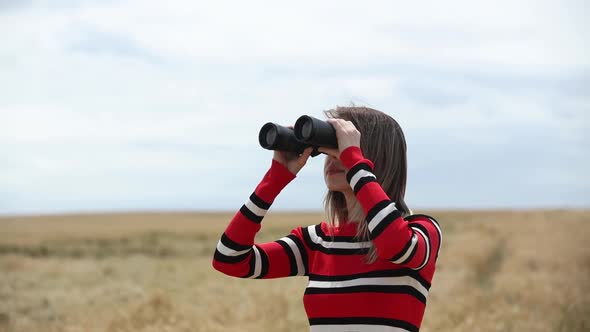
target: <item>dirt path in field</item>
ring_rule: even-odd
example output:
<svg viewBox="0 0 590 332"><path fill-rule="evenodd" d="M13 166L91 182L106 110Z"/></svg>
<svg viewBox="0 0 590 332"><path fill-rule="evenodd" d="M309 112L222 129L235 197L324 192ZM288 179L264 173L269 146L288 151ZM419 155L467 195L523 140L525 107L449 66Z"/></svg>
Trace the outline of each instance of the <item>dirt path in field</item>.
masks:
<svg viewBox="0 0 590 332"><path fill-rule="evenodd" d="M279 280L246 282L225 277L211 269L210 260L217 241L231 214L185 214L137 214L47 217L43 218L0 218L0 332L41 331L299 331L308 329L301 301L305 280L293 278ZM440 221L443 231L443 243L421 331L590 331L590 246L587 241L590 235L590 212L583 211L485 212L430 212ZM287 234L293 226L313 224L322 219L321 214L274 214L270 213L258 241L269 241ZM222 299L240 298L244 302L237 311L234 302Z"/></svg>

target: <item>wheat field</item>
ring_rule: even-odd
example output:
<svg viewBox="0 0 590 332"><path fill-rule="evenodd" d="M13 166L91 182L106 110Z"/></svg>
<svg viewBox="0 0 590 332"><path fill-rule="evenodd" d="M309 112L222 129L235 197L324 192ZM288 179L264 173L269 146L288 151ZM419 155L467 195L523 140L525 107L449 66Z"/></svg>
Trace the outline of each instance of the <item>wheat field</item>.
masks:
<svg viewBox="0 0 590 332"><path fill-rule="evenodd" d="M222 275L211 268L211 257L218 239L231 217L232 213L130 213L126 214L107 214L0 218L0 331L64 331L305 331L309 328L301 300L307 281L303 278L289 278L274 280L239 280ZM590 211L576 210L552 211L425 211L440 220L443 231L443 243L421 331L590 331ZM258 234L257 242L274 240L287 234L294 226L316 224L324 218L320 213L270 213L265 218L262 232Z"/></svg>

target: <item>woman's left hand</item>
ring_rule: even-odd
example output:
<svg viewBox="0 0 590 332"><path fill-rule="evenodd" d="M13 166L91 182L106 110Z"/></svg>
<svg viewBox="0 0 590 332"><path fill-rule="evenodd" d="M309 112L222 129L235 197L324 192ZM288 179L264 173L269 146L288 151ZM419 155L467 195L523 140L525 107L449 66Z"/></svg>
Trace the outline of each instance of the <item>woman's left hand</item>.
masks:
<svg viewBox="0 0 590 332"><path fill-rule="evenodd" d="M347 148L352 146L356 146L360 148L360 141L361 135L360 133L351 121L347 121L342 119L327 119L327 122L331 124L335 128L338 144L338 149L333 149L322 147L319 148L318 151L334 157L339 158L340 153Z"/></svg>

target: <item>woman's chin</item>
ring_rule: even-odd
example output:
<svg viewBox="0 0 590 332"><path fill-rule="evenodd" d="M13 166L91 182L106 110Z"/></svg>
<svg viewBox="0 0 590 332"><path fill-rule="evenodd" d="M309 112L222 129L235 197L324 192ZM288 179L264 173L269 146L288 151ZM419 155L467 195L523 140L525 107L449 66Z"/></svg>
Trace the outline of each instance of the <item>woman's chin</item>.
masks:
<svg viewBox="0 0 590 332"><path fill-rule="evenodd" d="M332 191L343 192L350 189L348 183L344 182L345 183L339 182L332 182L328 180L326 183L328 190Z"/></svg>

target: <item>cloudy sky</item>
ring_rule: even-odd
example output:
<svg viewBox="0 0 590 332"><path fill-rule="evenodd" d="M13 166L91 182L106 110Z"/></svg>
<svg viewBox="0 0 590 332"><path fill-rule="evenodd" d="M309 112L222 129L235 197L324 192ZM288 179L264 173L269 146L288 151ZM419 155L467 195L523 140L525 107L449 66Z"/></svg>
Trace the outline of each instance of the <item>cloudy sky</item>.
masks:
<svg viewBox="0 0 590 332"><path fill-rule="evenodd" d="M378 108L396 118L405 132L408 143L409 172L407 201L411 208L493 208L590 207L590 65L588 7L584 1L364 1L301 1L284 3L266 1L14 0L0 1L0 214L29 214L92 211L148 210L235 210L244 202L269 166L272 153L257 146L258 129L267 121L290 124L302 113L321 117L323 110L352 103ZM325 189L322 174L323 157L314 158L276 201L275 210L320 210Z"/></svg>

